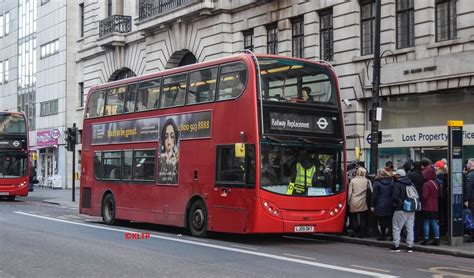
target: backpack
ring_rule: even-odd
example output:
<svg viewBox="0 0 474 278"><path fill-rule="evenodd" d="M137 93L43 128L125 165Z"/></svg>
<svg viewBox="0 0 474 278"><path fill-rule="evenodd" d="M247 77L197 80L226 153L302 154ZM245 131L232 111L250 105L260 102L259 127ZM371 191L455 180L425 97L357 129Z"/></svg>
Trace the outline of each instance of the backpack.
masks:
<svg viewBox="0 0 474 278"><path fill-rule="evenodd" d="M464 218L464 226L466 231L470 232L474 231L474 225L470 209L466 208L463 210Z"/></svg>
<svg viewBox="0 0 474 278"><path fill-rule="evenodd" d="M403 210L407 212L414 212L421 211L421 203L417 192L415 187L413 183L411 185L407 186L406 187L406 197L403 204Z"/></svg>

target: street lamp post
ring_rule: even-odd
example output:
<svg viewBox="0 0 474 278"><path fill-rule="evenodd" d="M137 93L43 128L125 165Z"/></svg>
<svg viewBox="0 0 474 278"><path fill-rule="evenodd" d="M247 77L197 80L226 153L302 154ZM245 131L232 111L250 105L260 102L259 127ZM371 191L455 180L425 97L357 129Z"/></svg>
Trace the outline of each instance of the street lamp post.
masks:
<svg viewBox="0 0 474 278"><path fill-rule="evenodd" d="M371 149L370 173L375 176L377 171L378 161L378 146L379 142L378 129L379 129L377 115L377 109L379 106L379 97L380 75L380 32L381 10L381 0L376 0L375 5L375 20L374 43L374 54L372 92L372 107L370 115L371 127L371 143L370 141Z"/></svg>

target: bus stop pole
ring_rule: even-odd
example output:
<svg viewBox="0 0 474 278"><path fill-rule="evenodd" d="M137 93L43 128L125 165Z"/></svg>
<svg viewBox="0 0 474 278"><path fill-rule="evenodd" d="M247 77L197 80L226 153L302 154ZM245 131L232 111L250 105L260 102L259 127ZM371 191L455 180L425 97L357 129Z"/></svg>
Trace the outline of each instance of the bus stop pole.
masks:
<svg viewBox="0 0 474 278"><path fill-rule="evenodd" d="M450 120L448 123L448 180L448 196L449 194L448 203L449 220L448 225L448 238L450 246L463 245L463 234L464 230L463 221L463 162L462 154L463 142L463 121L458 121Z"/></svg>

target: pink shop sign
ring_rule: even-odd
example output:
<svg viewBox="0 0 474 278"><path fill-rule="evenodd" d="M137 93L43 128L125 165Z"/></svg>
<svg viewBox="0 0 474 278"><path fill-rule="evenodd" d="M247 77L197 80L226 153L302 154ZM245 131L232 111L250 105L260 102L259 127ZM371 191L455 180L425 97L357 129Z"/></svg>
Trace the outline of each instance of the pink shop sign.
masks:
<svg viewBox="0 0 474 278"><path fill-rule="evenodd" d="M58 143L58 138L59 138L61 134L59 130L57 129L53 129L51 130L47 130L37 131L37 146L39 147L46 146L50 146L57 145Z"/></svg>

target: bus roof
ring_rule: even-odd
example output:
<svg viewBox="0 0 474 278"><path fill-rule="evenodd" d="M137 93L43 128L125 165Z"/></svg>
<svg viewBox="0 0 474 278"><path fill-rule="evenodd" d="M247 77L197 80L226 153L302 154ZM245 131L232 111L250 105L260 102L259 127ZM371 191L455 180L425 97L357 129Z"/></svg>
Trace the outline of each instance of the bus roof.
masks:
<svg viewBox="0 0 474 278"><path fill-rule="evenodd" d="M88 95L93 91L119 86L123 84L127 84L149 79L155 77L159 77L164 75L175 74L192 70L196 70L200 68L212 66L235 61L244 61L251 62L252 55L249 53L243 53L239 54L193 64L175 68L167 69L160 71L138 76L128 78L93 86L89 91ZM255 56L258 58L272 58L283 59L296 60L298 61L315 63L325 67L331 67L330 64L324 61L316 61L299 58L283 56L266 54L256 54Z"/></svg>
<svg viewBox="0 0 474 278"><path fill-rule="evenodd" d="M0 115L22 115L24 118L25 114L24 112L8 111L0 111Z"/></svg>

